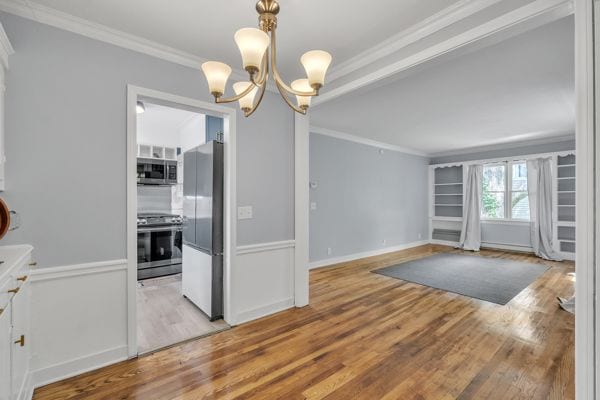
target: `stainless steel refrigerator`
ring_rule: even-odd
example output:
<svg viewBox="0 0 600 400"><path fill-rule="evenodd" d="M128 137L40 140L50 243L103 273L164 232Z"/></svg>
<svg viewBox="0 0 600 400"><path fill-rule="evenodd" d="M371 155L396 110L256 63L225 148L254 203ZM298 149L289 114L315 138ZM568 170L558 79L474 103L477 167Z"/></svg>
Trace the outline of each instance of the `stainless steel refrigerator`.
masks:
<svg viewBox="0 0 600 400"><path fill-rule="evenodd" d="M182 289L183 295L199 307L212 321L223 317L223 205L224 153L223 144L216 141L212 141L184 153L183 176L183 238Z"/></svg>

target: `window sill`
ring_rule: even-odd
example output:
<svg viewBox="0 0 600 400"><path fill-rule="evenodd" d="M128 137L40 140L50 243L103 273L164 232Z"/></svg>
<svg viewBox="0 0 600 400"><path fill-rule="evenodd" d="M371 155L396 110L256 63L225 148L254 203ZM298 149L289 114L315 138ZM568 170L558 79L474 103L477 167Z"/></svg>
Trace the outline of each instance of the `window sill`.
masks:
<svg viewBox="0 0 600 400"><path fill-rule="evenodd" d="M484 224L493 224L510 225L514 225L529 226L531 222L527 220L523 220L497 219L481 219L481 223Z"/></svg>

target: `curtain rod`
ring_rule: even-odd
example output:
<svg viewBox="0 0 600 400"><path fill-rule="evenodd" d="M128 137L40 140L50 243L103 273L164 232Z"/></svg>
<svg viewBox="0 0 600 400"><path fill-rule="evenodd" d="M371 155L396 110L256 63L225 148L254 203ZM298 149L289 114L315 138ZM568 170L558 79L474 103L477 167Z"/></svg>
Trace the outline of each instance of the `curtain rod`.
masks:
<svg viewBox="0 0 600 400"><path fill-rule="evenodd" d="M476 164L484 164L502 162L520 161L538 158L543 158L548 157L559 156L561 157L569 155L575 155L577 150L567 150L569 151L564 151L544 153L540 153L517 156L509 157L502 157L490 159L473 160L463 161L459 161L447 163L433 164L428 165L433 168L442 168L458 166L466 166Z"/></svg>

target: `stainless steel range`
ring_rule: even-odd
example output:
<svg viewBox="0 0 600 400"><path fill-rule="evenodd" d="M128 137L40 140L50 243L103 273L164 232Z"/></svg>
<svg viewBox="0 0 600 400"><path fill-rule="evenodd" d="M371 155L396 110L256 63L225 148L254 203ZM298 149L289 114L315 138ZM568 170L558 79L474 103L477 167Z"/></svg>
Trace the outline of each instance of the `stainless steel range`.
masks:
<svg viewBox="0 0 600 400"><path fill-rule="evenodd" d="M138 280L176 274L181 272L182 254L182 217L178 215L155 213L140 213L137 220L138 238Z"/></svg>

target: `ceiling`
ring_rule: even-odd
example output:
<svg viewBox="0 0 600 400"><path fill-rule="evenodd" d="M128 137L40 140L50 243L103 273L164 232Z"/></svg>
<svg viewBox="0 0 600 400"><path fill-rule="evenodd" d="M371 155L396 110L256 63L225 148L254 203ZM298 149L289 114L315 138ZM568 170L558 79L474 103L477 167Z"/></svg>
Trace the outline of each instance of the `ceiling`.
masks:
<svg viewBox="0 0 600 400"><path fill-rule="evenodd" d="M312 125L412 149L429 154L502 143L574 135L575 121L574 60L574 19L569 16L496 44L469 53L428 64L403 76L381 81L376 85L361 89L312 109L311 118Z"/></svg>
<svg viewBox="0 0 600 400"><path fill-rule="evenodd" d="M36 0L35 2L54 9L205 58L219 60L241 69L241 59L233 38L235 31L243 27L253 27L257 26L256 0L126 0ZM279 15L278 44L278 54L281 72L288 82L304 75L299 59L304 52L314 49L328 50L334 56L334 64L343 62L379 43L393 35L460 1L458 0L385 0L354 2L346 0L280 0L281 11Z"/></svg>
<svg viewBox="0 0 600 400"><path fill-rule="evenodd" d="M180 109L144 102L146 112L137 115L138 127L138 142L143 143L169 145L176 148L179 144L179 130L194 117L199 116L200 114Z"/></svg>

